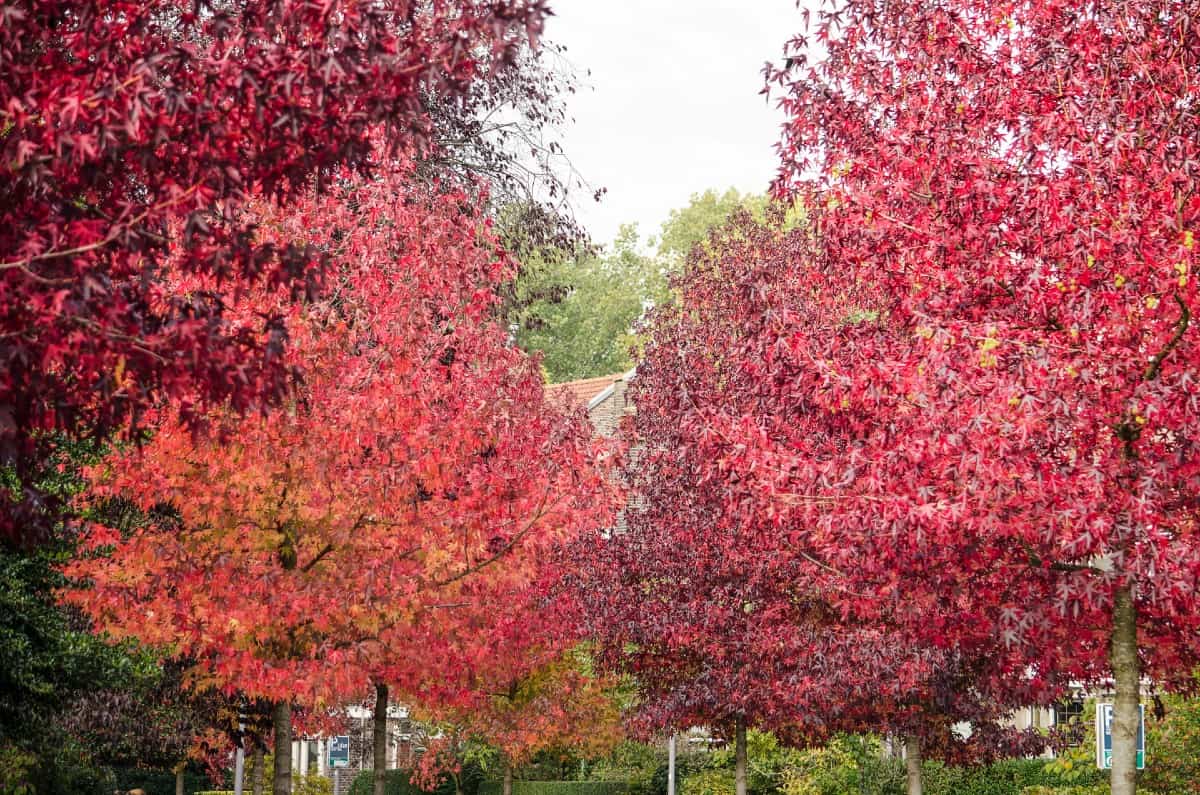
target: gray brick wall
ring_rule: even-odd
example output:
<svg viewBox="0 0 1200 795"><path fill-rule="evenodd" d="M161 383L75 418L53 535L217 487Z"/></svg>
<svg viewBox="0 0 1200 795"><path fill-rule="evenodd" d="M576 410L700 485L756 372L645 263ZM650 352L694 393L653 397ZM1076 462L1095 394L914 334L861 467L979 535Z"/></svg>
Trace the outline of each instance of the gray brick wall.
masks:
<svg viewBox="0 0 1200 795"><path fill-rule="evenodd" d="M600 436L610 438L617 434L621 427L623 419L634 413L635 407L628 395L629 380L634 376L630 373L614 382L610 393L597 400L590 407L588 413L589 419ZM621 533L627 529L625 511L620 511L610 532ZM628 452L636 461L636 448Z"/></svg>

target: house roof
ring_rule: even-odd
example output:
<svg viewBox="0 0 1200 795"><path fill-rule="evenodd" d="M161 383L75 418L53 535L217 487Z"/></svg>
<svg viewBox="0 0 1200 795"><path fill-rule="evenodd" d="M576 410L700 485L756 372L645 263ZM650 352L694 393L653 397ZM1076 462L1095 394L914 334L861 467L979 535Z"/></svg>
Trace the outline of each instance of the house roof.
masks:
<svg viewBox="0 0 1200 795"><path fill-rule="evenodd" d="M556 397L561 397L578 404L589 407L594 399L607 390L616 382L626 377L628 373L617 373L617 374L547 385L546 390L547 394Z"/></svg>

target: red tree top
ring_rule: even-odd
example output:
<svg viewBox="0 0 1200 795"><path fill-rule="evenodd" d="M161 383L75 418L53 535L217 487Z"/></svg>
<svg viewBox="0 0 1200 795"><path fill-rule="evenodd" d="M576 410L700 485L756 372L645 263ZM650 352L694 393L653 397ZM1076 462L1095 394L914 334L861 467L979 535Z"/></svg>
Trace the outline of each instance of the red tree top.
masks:
<svg viewBox="0 0 1200 795"><path fill-rule="evenodd" d="M1114 592L1132 592L1143 633L1143 652L1160 677L1190 669L1187 647L1194 643L1200 548L1195 544L1199 409L1191 393L1200 371L1200 343L1192 325L1197 302L1195 235L1200 222L1200 118L1192 110L1200 76L1200 7L1195 2L1105 1L1083 7L1046 0L1016 5L957 0L942 3L854 1L821 18L815 30L828 56L810 65L799 51L778 79L790 119L781 149L786 163L778 188L805 196L825 253L816 290L851 296L871 316L840 325L829 315L824 334L778 335L778 350L801 375L791 387L797 398L827 413L852 447L804 451L815 460L797 494L811 507L836 490L837 500L819 504L823 524L860 537L892 534L910 572L929 554L945 562L943 586L985 575L968 589L978 608L998 616L1006 638L1057 649L1042 633L1093 641L1093 674L1102 674ZM1007 577L1017 591L987 586Z"/></svg>
<svg viewBox="0 0 1200 795"><path fill-rule="evenodd" d="M256 193L287 200L330 178L334 166L364 167L379 134L393 151L423 146L429 131L422 97L464 95L484 74L481 65L501 69L515 48L536 40L545 11L541 0L461 1L447 3L263 0L228 2L62 2L8 2L0 12L0 427L0 464L17 467L27 490L15 503L6 499L0 518L8 535L31 536L46 520L45 498L32 483L33 463L53 432L106 436L163 399L196 398L190 407L226 401L237 411L282 395L288 381L278 353L286 331L277 313L265 314L249 327L230 328L224 312L235 283L285 287L296 295L312 295L320 283L324 254L300 243L261 235L245 202ZM181 294L165 289L162 277L168 262L179 271L213 276L212 289Z"/></svg>

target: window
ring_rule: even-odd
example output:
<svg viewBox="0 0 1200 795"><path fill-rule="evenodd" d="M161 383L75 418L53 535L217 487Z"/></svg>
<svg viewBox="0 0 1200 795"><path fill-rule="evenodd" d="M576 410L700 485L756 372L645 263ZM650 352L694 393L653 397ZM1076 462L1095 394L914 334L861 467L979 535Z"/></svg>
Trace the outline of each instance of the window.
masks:
<svg viewBox="0 0 1200 795"><path fill-rule="evenodd" d="M1074 693L1071 697L1054 705L1054 726L1069 737L1069 745L1076 747L1080 745L1083 739L1084 729L1082 720L1084 711L1084 702L1082 696Z"/></svg>

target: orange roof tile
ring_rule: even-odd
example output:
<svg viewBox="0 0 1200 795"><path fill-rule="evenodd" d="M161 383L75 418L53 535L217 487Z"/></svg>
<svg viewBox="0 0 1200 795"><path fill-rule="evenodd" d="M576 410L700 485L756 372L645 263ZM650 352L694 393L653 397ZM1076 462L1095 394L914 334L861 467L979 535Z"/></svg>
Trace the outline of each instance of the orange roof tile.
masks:
<svg viewBox="0 0 1200 795"><path fill-rule="evenodd" d="M617 374L547 385L546 393L554 397L562 397L585 406L594 398L615 382L623 378L625 373Z"/></svg>

